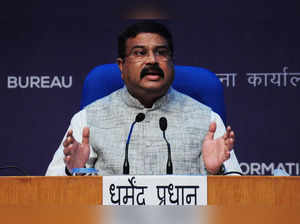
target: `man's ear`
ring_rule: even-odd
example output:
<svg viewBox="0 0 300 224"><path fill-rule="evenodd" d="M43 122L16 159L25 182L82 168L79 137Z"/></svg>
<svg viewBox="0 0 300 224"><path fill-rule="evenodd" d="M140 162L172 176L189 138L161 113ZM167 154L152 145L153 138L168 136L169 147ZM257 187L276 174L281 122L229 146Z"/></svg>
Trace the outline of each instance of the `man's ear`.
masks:
<svg viewBox="0 0 300 224"><path fill-rule="evenodd" d="M117 58L117 60L116 61L121 72L121 77L123 80L123 66L124 60L121 58Z"/></svg>

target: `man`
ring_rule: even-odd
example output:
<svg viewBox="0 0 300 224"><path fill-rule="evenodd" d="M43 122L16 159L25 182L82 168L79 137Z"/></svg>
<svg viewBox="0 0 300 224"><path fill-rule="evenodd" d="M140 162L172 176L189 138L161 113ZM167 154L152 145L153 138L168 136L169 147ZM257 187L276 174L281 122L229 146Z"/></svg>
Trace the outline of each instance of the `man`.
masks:
<svg viewBox="0 0 300 224"><path fill-rule="evenodd" d="M165 142L159 129L159 121L161 117L166 117L169 125L166 133L170 142L174 174L218 174L223 166L228 171L241 171L236 158L232 149L234 142L234 133L230 127L225 128L219 116L206 106L171 88L174 77L173 50L172 36L162 24L151 22L145 22L132 25L125 30L119 37L118 43L119 47L119 56L117 60L125 86L108 96L94 102L81 111L74 115L64 140L55 154L53 159L48 168L46 175L69 175L73 168L94 167L99 170L99 175L118 175L123 174L123 165L125 157L125 146L131 124L139 113L143 113L146 117L140 122L136 123L133 129L128 154L128 158L130 165L130 174L140 174L151 175L166 174L166 167L168 154Z"/></svg>

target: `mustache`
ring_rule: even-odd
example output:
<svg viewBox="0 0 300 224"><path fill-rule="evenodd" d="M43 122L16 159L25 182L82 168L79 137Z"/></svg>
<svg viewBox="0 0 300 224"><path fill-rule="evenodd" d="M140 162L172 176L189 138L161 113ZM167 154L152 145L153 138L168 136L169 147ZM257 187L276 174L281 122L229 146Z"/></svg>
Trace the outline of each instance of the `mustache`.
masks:
<svg viewBox="0 0 300 224"><path fill-rule="evenodd" d="M140 77L141 79L148 75L149 74L153 74L153 73L158 75L163 78L164 78L164 74L163 70L158 66L160 65L155 64L153 65L151 65L143 68L141 72Z"/></svg>

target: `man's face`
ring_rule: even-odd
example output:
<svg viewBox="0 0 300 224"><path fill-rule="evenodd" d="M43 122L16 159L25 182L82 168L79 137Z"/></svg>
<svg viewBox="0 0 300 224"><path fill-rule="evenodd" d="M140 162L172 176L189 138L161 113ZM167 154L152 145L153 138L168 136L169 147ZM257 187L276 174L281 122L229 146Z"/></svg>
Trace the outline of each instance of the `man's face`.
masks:
<svg viewBox="0 0 300 224"><path fill-rule="evenodd" d="M161 96L166 93L174 78L174 72L173 63L168 45L166 39L158 34L152 33L141 33L133 38L129 38L126 42L126 57L123 59L118 58L118 64L122 74L122 78L124 81L127 88L132 95L138 98L142 98L149 94L157 96Z"/></svg>

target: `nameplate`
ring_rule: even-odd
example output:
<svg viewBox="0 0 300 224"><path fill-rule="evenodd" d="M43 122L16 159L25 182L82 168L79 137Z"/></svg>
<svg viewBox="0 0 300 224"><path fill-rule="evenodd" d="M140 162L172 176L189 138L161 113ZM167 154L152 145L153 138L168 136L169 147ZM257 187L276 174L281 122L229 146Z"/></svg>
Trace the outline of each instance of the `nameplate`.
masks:
<svg viewBox="0 0 300 224"><path fill-rule="evenodd" d="M170 176L166 175L164 176L103 176L103 205L131 205L135 206L144 205L158 205L162 206L167 205L207 205L207 176Z"/></svg>

